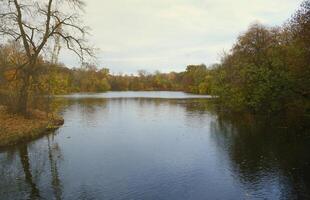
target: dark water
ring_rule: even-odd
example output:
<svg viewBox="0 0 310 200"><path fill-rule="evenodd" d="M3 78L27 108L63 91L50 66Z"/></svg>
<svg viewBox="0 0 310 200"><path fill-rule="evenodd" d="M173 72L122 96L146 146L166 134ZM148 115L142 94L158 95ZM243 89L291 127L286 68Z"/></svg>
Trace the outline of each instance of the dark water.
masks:
<svg viewBox="0 0 310 200"><path fill-rule="evenodd" d="M305 199L310 198L310 137L299 130L260 121L251 117L227 116L214 112L208 99L194 99L182 93L161 93L154 99L156 93L117 93L106 95L76 95L72 98L67 97L63 100L66 106L62 112L66 124L54 133L29 143L0 151L0 200L15 199L71 199L75 200L102 199L152 199L156 200L209 199ZM131 98L117 98L127 96ZM140 96L144 98L132 98Z"/></svg>

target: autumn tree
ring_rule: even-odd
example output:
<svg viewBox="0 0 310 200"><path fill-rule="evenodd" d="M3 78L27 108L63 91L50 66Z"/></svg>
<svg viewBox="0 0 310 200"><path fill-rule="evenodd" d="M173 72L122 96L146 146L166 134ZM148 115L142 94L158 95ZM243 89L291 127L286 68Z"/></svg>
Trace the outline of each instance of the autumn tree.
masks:
<svg viewBox="0 0 310 200"><path fill-rule="evenodd" d="M183 83L185 88L184 88L187 92L198 93L204 93L205 91L204 87L204 83L207 71L207 69L206 65L202 64L198 65L191 65L187 66L185 73L184 72Z"/></svg>
<svg viewBox="0 0 310 200"><path fill-rule="evenodd" d="M304 115L309 112L310 106L310 48L309 50L310 42L310 1L306 0L289 21L282 26L276 27L270 27L259 24L252 24L247 31L239 36L235 44L229 53L223 56L221 63L213 69L211 74L208 78L211 84L212 94L216 95L223 106L232 110L242 111L246 110L258 113L283 113L291 115Z"/></svg>
<svg viewBox="0 0 310 200"><path fill-rule="evenodd" d="M25 1L17 0L0 0L0 35L4 38L3 42L11 39L21 43L23 48L23 52L25 55L26 60L15 67L17 71L16 78L21 80L22 84L19 90L18 104L16 110L21 113L27 114L27 111L31 86L37 77L37 72L39 67L38 61L45 56L55 41L62 42L66 48L72 51L82 60L84 59L86 55L93 55L91 48L88 47L85 37L87 33L87 27L81 25L81 22L79 13L83 8L85 4L82 0L29 0Z"/></svg>

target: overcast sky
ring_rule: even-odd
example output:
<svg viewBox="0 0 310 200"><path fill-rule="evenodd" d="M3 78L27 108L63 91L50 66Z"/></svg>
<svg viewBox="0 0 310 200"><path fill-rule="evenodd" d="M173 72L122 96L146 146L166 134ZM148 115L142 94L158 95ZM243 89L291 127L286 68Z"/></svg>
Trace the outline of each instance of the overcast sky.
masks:
<svg viewBox="0 0 310 200"><path fill-rule="evenodd" d="M229 50L239 34L245 31L250 24L254 22L259 22L268 25L281 25L284 21L290 17L299 6L302 0L86 0L87 6L85 12L84 20L85 24L91 28L90 43L95 45L95 47L101 49L97 53L97 63L99 67L108 67L112 73L134 73L141 68L151 72L158 70L163 72L184 70L188 64L197 64L204 63L208 65L219 61L221 52ZM78 59L72 55L66 52L62 52L60 60L68 66L75 67L79 66Z"/></svg>

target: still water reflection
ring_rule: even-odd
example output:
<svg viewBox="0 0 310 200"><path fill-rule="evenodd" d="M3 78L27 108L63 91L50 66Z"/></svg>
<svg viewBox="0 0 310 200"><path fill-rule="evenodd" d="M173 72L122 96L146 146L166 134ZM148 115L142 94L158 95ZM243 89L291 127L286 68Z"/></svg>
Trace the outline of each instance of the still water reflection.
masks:
<svg viewBox="0 0 310 200"><path fill-rule="evenodd" d="M67 98L62 102L66 105L62 112L66 124L54 133L29 143L0 151L0 199L138 199L247 199L303 199L310 198L310 158L309 154L310 138L298 130L281 127L255 119L236 116L227 116L213 112L207 99L184 99L172 98L176 93L166 93L172 99L144 98L92 98L92 95L85 95L81 98Z"/></svg>

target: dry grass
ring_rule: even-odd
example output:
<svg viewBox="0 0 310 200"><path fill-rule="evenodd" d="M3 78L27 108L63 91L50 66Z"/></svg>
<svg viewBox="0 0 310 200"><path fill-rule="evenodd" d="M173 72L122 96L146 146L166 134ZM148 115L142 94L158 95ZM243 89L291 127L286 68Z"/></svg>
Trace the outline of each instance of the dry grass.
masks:
<svg viewBox="0 0 310 200"><path fill-rule="evenodd" d="M25 118L24 116L8 113L5 107L0 106L0 147L9 146L38 137L49 131L57 128L63 124L63 119L58 116L47 117L45 113L40 111L32 111L29 118Z"/></svg>

